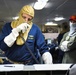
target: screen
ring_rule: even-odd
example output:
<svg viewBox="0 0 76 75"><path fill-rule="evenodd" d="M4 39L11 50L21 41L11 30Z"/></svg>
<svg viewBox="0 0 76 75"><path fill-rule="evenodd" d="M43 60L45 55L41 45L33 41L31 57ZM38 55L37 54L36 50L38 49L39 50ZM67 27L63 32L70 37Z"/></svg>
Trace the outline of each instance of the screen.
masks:
<svg viewBox="0 0 76 75"><path fill-rule="evenodd" d="M51 44L52 42L52 40L51 39L47 39L47 44Z"/></svg>

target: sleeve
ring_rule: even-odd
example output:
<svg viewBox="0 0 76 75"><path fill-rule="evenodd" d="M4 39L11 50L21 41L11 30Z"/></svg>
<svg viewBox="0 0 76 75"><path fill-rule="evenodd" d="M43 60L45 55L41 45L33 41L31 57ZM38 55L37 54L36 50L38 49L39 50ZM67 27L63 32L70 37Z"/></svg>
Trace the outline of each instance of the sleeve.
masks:
<svg viewBox="0 0 76 75"><path fill-rule="evenodd" d="M60 47L62 51L69 51L75 49L76 49L76 36L75 35L73 36L64 35L63 39L61 40ZM67 38L67 37L69 37L68 41ZM66 38L66 39L65 40L65 38Z"/></svg>
<svg viewBox="0 0 76 75"><path fill-rule="evenodd" d="M0 35L0 49L4 51L8 48L9 48L4 42L4 38L8 35L10 34L12 28L8 25L10 25L10 23L6 23L3 27L1 32Z"/></svg>
<svg viewBox="0 0 76 75"><path fill-rule="evenodd" d="M36 36L36 41L37 47L39 50L41 55L45 52L49 52L48 47L46 44L44 35L42 33L40 29L38 28L37 27Z"/></svg>
<svg viewBox="0 0 76 75"><path fill-rule="evenodd" d="M60 46L64 40L65 42L66 37L68 34L69 33L65 33L63 36L62 41L61 39Z"/></svg>
<svg viewBox="0 0 76 75"><path fill-rule="evenodd" d="M45 64L52 64L52 56L48 49L48 47L45 41L45 39L41 31L38 29L37 32L37 37L36 37L38 49L39 49L40 53Z"/></svg>
<svg viewBox="0 0 76 75"><path fill-rule="evenodd" d="M71 38L70 39L68 43L67 46L69 50L76 49L76 36L75 36Z"/></svg>

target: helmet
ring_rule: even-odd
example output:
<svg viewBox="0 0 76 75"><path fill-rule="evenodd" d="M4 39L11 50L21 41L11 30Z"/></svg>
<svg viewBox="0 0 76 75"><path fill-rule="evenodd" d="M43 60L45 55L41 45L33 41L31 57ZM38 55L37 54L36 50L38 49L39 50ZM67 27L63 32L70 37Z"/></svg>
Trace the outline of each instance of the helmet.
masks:
<svg viewBox="0 0 76 75"><path fill-rule="evenodd" d="M72 21L76 22L76 15L72 15L69 20Z"/></svg>

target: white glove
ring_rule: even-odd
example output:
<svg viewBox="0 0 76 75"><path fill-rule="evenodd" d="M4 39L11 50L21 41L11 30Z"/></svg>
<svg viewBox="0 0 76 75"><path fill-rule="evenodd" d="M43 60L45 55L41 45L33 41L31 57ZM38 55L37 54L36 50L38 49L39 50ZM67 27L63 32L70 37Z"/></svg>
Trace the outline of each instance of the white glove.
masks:
<svg viewBox="0 0 76 75"><path fill-rule="evenodd" d="M52 64L52 57L50 53L49 52L45 52L42 56L42 58L45 64Z"/></svg>
<svg viewBox="0 0 76 75"><path fill-rule="evenodd" d="M68 49L67 47L68 41L64 41L63 43L62 41L61 47L60 45L61 50L65 52L69 50Z"/></svg>
<svg viewBox="0 0 76 75"><path fill-rule="evenodd" d="M26 23L23 23L19 25L16 29L19 33L20 32L24 33L30 26L30 25Z"/></svg>
<svg viewBox="0 0 76 75"><path fill-rule="evenodd" d="M26 23L24 23L20 24L17 28L14 28L10 34L4 38L4 42L6 43L8 47L11 47L14 43L15 42L17 37L18 37L19 33L20 32L24 33L27 29L29 26L30 28L30 25Z"/></svg>
<svg viewBox="0 0 76 75"><path fill-rule="evenodd" d="M8 47L11 47L14 43L16 39L19 34L15 28L14 28L10 34L4 38L4 42L6 43Z"/></svg>

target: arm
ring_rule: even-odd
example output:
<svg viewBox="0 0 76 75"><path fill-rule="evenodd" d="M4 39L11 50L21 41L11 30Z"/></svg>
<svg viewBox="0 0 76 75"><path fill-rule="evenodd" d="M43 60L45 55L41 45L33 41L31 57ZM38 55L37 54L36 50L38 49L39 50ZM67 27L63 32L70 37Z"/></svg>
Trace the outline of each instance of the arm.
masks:
<svg viewBox="0 0 76 75"><path fill-rule="evenodd" d="M4 42L4 38L8 35L9 35L12 29L10 25L12 23L7 23L3 26L0 36L0 49L5 51L8 47Z"/></svg>
<svg viewBox="0 0 76 75"><path fill-rule="evenodd" d="M42 56L42 58L45 64L51 64L52 62L52 56L48 50L48 47L45 42L45 39L41 31L38 29L37 32L36 41L37 39L37 46Z"/></svg>
<svg viewBox="0 0 76 75"><path fill-rule="evenodd" d="M16 40L17 36L18 36L20 31L22 31L24 34L24 30L25 32L29 26L28 24L24 23L13 29L12 29L10 25L12 24L10 23L9 25L8 23L6 24L5 25L2 30L2 32L0 36L0 48L3 50L5 50L13 45Z"/></svg>
<svg viewBox="0 0 76 75"><path fill-rule="evenodd" d="M61 40L60 46L61 50L65 52L68 51L75 49L76 49L76 36L75 35L73 36L67 36L66 34L66 37L63 37L62 42ZM68 38L69 39L64 40L63 41L64 38Z"/></svg>

